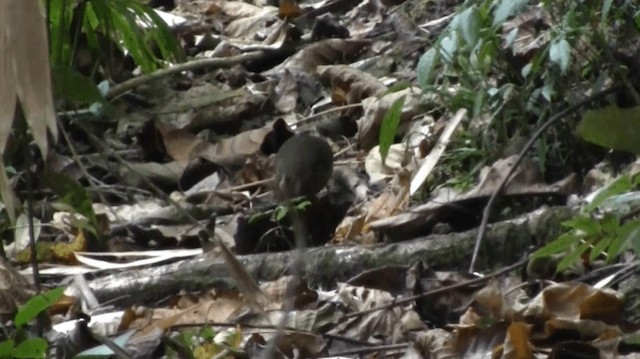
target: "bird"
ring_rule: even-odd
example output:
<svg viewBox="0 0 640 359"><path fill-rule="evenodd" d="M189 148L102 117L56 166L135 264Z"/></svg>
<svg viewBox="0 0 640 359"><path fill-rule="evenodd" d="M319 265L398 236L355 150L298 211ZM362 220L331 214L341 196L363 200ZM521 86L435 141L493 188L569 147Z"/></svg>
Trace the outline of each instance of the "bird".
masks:
<svg viewBox="0 0 640 359"><path fill-rule="evenodd" d="M311 200L327 184L333 172L333 155L329 143L323 138L307 134L297 134L285 141L276 154L275 159L276 195L287 199L291 199L304 196Z"/></svg>

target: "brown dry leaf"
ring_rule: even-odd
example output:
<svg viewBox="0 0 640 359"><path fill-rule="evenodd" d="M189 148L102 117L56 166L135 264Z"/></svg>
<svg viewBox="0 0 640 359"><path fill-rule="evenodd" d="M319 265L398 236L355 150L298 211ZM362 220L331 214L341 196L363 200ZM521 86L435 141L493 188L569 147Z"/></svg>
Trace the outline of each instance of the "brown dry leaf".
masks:
<svg viewBox="0 0 640 359"><path fill-rule="evenodd" d="M387 87L374 76L351 66L345 65L332 65L328 66L318 66L317 72L322 82L330 85L332 89L340 89L344 92L345 104L351 104L360 102L367 97L376 96L387 90Z"/></svg>
<svg viewBox="0 0 640 359"><path fill-rule="evenodd" d="M526 307L522 303L526 295L522 289L510 290L510 288L518 288L520 281L514 277L508 277L500 281L492 280L482 289L474 295L474 307L477 312L490 316L496 320L503 320L512 321L521 320L522 314Z"/></svg>
<svg viewBox="0 0 640 359"><path fill-rule="evenodd" d="M301 15L301 9L296 0L279 0L279 15L283 18L295 18Z"/></svg>
<svg viewBox="0 0 640 359"><path fill-rule="evenodd" d="M476 196L490 196L496 189L504 177L513 166L517 158L516 154L505 159L501 159L493 163L491 167L486 167L481 170L479 182L471 191L467 192L467 196L472 194ZM507 188L505 192L510 193L527 193L528 189L540 183L542 178L538 167L531 159L525 158L516 169L507 183Z"/></svg>
<svg viewBox="0 0 640 359"><path fill-rule="evenodd" d="M406 293L409 285L407 283L407 270L410 269L406 266L383 266L367 270L349 279L348 283L351 285L382 290L390 293L393 295L401 295Z"/></svg>
<svg viewBox="0 0 640 359"><path fill-rule="evenodd" d="M16 227L14 233L14 240L13 242L3 246L4 248L6 258L13 260L15 260L18 253L19 253L30 247L30 240L28 215L25 213L21 213L18 217L15 223ZM37 241L40 236L42 225L40 219L32 217L34 233L34 239Z"/></svg>
<svg viewBox="0 0 640 359"><path fill-rule="evenodd" d="M584 338L595 338L605 333L621 333L620 327L608 320L609 324L602 320L582 319L582 315L591 316L601 319L605 312L613 319L621 317L619 301L613 291L596 289L584 283L558 283L546 288L530 302L524 314L528 322L544 324L544 334L547 338L559 331L574 331ZM605 308L594 308L601 303Z"/></svg>
<svg viewBox="0 0 640 359"><path fill-rule="evenodd" d="M263 7L256 6L244 1L215 0L214 0L207 2L207 9L209 15L222 15L232 19L253 16L263 11Z"/></svg>
<svg viewBox="0 0 640 359"><path fill-rule="evenodd" d="M301 308L305 304L316 301L318 296L317 292L309 288L308 287L306 281L294 276L283 276L275 281L265 282L260 285L261 289L269 299L269 306L266 310L278 310L283 309L287 300L292 300L294 308Z"/></svg>
<svg viewBox="0 0 640 359"><path fill-rule="evenodd" d="M167 125L156 121L155 128L158 139L154 141L146 141L151 145L161 141L163 145L159 148L151 150L157 152L161 156L167 156L176 161L169 164L148 163L148 164L136 164L136 169L143 171L155 183L163 183L175 185L179 181L180 185L183 190L189 189L210 175L221 167L226 168L230 173L234 173L239 169L243 178L262 179L264 163L247 162L247 157L259 153L266 137L273 129L273 124L269 124L261 128L243 132L231 137L222 139L214 144L201 139L188 131L180 129L174 129ZM204 183L193 191L203 191L218 188L220 179L218 177L215 181ZM131 183L139 183L139 176L123 167L124 178ZM251 172L251 163L262 166Z"/></svg>
<svg viewBox="0 0 640 359"><path fill-rule="evenodd" d="M0 150L3 154L11 132L18 100L21 105L24 116L43 158L48 158L48 131L54 141L57 137L57 126L52 94L47 32L43 10L39 0L5 0L0 2L0 22L4 28L0 41L0 79L0 139ZM15 224L17 207L21 204L13 193L5 170L4 159L0 158L0 190L10 221Z"/></svg>
<svg viewBox="0 0 640 359"><path fill-rule="evenodd" d="M347 94L348 90L348 88L343 88L343 87L339 85L337 85L332 87L331 92L331 102L336 106L343 106L348 104Z"/></svg>
<svg viewBox="0 0 640 359"><path fill-rule="evenodd" d="M74 252L79 252L86 251L89 245L86 238L84 230L76 229L77 233L72 241L68 243L60 242L54 243L51 248L52 255L55 261L67 264L76 264L78 263L75 257Z"/></svg>
<svg viewBox="0 0 640 359"><path fill-rule="evenodd" d="M365 244L375 243L374 233L369 231L368 236L363 238L364 234L363 230L366 222L366 216L362 214L358 216L346 216L343 220L337 227L331 243L340 244L350 241L358 240L358 243Z"/></svg>
<svg viewBox="0 0 640 359"><path fill-rule="evenodd" d="M354 8L353 11L349 12L349 19L346 21L348 25L347 27L351 36L355 38L365 37L381 24L384 23L389 14L388 10L380 6L382 3L381 1L365 0L362 4Z"/></svg>
<svg viewBox="0 0 640 359"><path fill-rule="evenodd" d="M368 230L368 224L380 218L386 218L406 209L409 203L409 194L410 172L403 170L401 170L394 176L392 181L387 186L381 195L369 202L364 209L367 215L365 230Z"/></svg>
<svg viewBox="0 0 640 359"><path fill-rule="evenodd" d="M591 295L598 291L589 285L584 283L570 283L556 283L546 288L535 297L529 304L524 314L528 318L538 323L542 323L550 319L560 318L574 320L580 319L580 305Z"/></svg>
<svg viewBox="0 0 640 359"><path fill-rule="evenodd" d="M380 153L380 147L378 146L373 147L368 153L365 159L365 169L369 177L371 182L376 182L391 177L397 172L402 171L407 172L411 178L417 169L416 162L412 160L413 158L413 151L411 151L405 143L398 143L396 144L392 144L388 152L386 159L383 164L382 157Z"/></svg>
<svg viewBox="0 0 640 359"><path fill-rule="evenodd" d="M276 345L279 351L283 353L288 358L293 358L298 356L302 358L314 358L319 356L325 344L322 336L309 333L295 332L287 332L282 335L277 337L277 343Z"/></svg>
<svg viewBox="0 0 640 359"><path fill-rule="evenodd" d="M177 162L171 162L162 164L153 162L147 163L126 163L119 165L118 172L124 183L132 187L139 188L148 188L147 180L162 188L171 188L176 186L183 169Z"/></svg>
<svg viewBox="0 0 640 359"><path fill-rule="evenodd" d="M86 238L85 232L77 227L79 221L86 227L87 220L81 215L57 212L54 217L62 215L74 219L70 220L70 231L77 234L70 241L48 242L44 242L38 249L38 260L45 262L51 262L60 263L68 265L76 265L78 262L75 256L75 252L79 252L86 251L89 244ZM27 247L16 254L13 260L20 263L30 263L32 254L31 247Z"/></svg>
<svg viewBox="0 0 640 359"><path fill-rule="evenodd" d="M424 319L433 325L440 327L455 321L458 316L457 312L462 308L467 307L471 301L473 293L480 289L475 285L469 285L456 289L447 291L416 300L415 307ZM469 276L458 272L436 271L428 268L424 270L420 264L412 267L405 280L407 288L413 293L423 293L435 291L448 286L468 282ZM465 319L471 319L468 314ZM475 321L471 322L472 326Z"/></svg>
<svg viewBox="0 0 640 359"><path fill-rule="evenodd" d="M408 192L410 176L406 170L401 170L394 175L393 179L379 196L365 203L361 209L359 215L345 217L337 227L332 242L335 243L342 243L346 241L355 241L361 244L371 244L376 242L375 234L371 229L369 224L379 219L388 217L406 209L409 202L409 192Z"/></svg>
<svg viewBox="0 0 640 359"><path fill-rule="evenodd" d="M252 155L258 152L264 141L266 136L273 130L273 121L261 128L242 132L234 136L222 139L211 146L206 146L194 149L191 154L191 159L201 157L213 162L225 162L226 159L240 155Z"/></svg>
<svg viewBox="0 0 640 359"><path fill-rule="evenodd" d="M514 322L507 328L507 336L504 343L502 359L534 359L533 348L529 340L529 335L532 327L522 322Z"/></svg>
<svg viewBox="0 0 640 359"><path fill-rule="evenodd" d="M146 314L132 321L129 328L141 330L150 326L157 326L164 329L174 325L197 325L209 322L228 322L233 315L246 306L245 302L236 297L209 298L209 296L205 296L194 304L185 308L185 302L172 309L158 308L149 308L145 310ZM140 312L140 308L135 311Z"/></svg>
<svg viewBox="0 0 640 359"><path fill-rule="evenodd" d="M285 114L292 112L296 107L298 99L298 88L296 80L289 70L285 70L281 75L280 80L275 87L271 96L274 106L280 113Z"/></svg>
<svg viewBox="0 0 640 359"><path fill-rule="evenodd" d="M507 333L507 328L508 324L505 322L501 322L486 328L481 328L474 326L458 326L454 332L453 341L453 347L458 355L457 358L499 358L502 353L503 346Z"/></svg>
<svg viewBox="0 0 640 359"><path fill-rule="evenodd" d="M568 334L586 340L592 340L597 338L606 333L609 335L614 332L620 339L623 333L619 327L608 325L604 322L591 320L567 319L557 318L559 319L552 319L545 322L544 329L542 337L547 339L559 336L561 337Z"/></svg>
<svg viewBox="0 0 640 359"><path fill-rule="evenodd" d="M365 50L371 41L363 40L333 39L327 39L312 44L299 51L288 59L282 64L272 71L278 73L284 69L299 69L310 74L315 74L318 66L345 62L352 59Z"/></svg>
<svg viewBox="0 0 640 359"><path fill-rule="evenodd" d="M586 298L586 300L580 304L580 319L586 319L599 320L611 325L619 323L621 319L623 302L618 297L611 293L597 291Z"/></svg>
<svg viewBox="0 0 640 359"><path fill-rule="evenodd" d="M221 88L206 83L191 88L187 91L175 91L167 89L165 95L159 96L161 100L151 111L157 113L160 121L170 124L172 128L178 128L195 133L207 128L211 129L237 125L243 113L249 109L256 107L265 100L267 94L251 92L247 87L242 87L232 90Z"/></svg>
<svg viewBox="0 0 640 359"><path fill-rule="evenodd" d="M409 304L408 306L396 307L367 314L362 316L349 318L348 320L342 322L331 330L330 334L342 336L363 341L373 341L377 338L384 338L386 343L397 343L402 340L409 329L400 324L406 323L403 319L413 310ZM396 299L387 292L359 287L357 287L342 283L338 285L337 294L347 308L351 311L357 312L391 303Z"/></svg>
<svg viewBox="0 0 640 359"><path fill-rule="evenodd" d="M396 216L381 219L371 224L373 229L388 232L393 231L397 237L394 241L413 236L426 234L411 232L411 228L430 228L436 223L441 222L460 221L464 218L470 222L474 221L473 217L469 216L469 211L451 211L456 208L466 208L473 204L483 201L490 196L497 187L501 179L515 162L515 155L506 159L497 161L490 169L484 169L478 185L462 194L456 189L442 187L433 192L429 202L414 208L407 212ZM549 185L535 181L538 177L537 166L531 161L526 160L521 163L504 190L502 195L551 195L562 196L570 194L576 182L577 176L573 174L553 184Z"/></svg>
<svg viewBox="0 0 640 359"><path fill-rule="evenodd" d="M196 149L205 152L210 150L209 147L214 145L201 139L188 131L180 129L174 129L162 122L156 121L155 126L160 136L166 150L166 154L174 160L182 167L185 169L193 157L192 152Z"/></svg>
<svg viewBox="0 0 640 359"><path fill-rule="evenodd" d="M57 126L51 89L48 39L43 8L38 0L5 0L0 3L0 21L6 30L0 40L0 48L3 54L0 61L1 76L0 95L0 123L4 124L0 129L0 150L4 151L13 121L16 101L20 101L27 122L31 130L32 135L44 158L48 156L48 146L47 131L50 131L53 139L57 138Z"/></svg>
<svg viewBox="0 0 640 359"><path fill-rule="evenodd" d="M505 42L513 31L517 31L517 35L510 46L505 43L502 48L510 47L513 55L521 58L522 63L528 63L531 58L550 40L551 33L545 30L551 26L550 16L542 7L531 7L526 11L522 12L513 18L503 23L502 28L502 37Z"/></svg>
<svg viewBox="0 0 640 359"><path fill-rule="evenodd" d="M36 293L25 277L15 270L8 261L0 257L0 316L4 320L13 319L16 310Z"/></svg>
<svg viewBox="0 0 640 359"><path fill-rule="evenodd" d="M278 23L278 8L271 6L256 6L247 2L239 1L213 0L207 2L206 10L202 11L208 15L212 15L219 19L224 19L225 23L223 27L224 30L223 35L234 39L234 45L239 45L258 44L255 39L255 35L265 30L268 24L273 23Z"/></svg>
<svg viewBox="0 0 640 359"><path fill-rule="evenodd" d="M278 8L267 6L262 8L256 7L250 11L245 13L244 11L238 13L238 14L232 21L228 23L225 29L224 35L228 36L237 40L242 40L251 43L256 43L255 38L256 34L265 30L269 24L273 25L276 24L279 28L281 25L281 21L278 17Z"/></svg>
<svg viewBox="0 0 640 359"><path fill-rule="evenodd" d="M412 342L410 347L405 355L407 357L437 359L448 359L457 357L457 353L452 346L453 340L451 333L443 329L436 328L418 333L416 337Z"/></svg>

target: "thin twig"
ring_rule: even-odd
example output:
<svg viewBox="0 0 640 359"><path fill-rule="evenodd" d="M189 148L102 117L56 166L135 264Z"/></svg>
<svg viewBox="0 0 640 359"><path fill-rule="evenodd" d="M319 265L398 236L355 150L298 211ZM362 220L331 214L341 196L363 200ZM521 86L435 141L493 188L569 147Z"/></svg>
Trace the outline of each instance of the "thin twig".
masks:
<svg viewBox="0 0 640 359"><path fill-rule="evenodd" d="M481 224L478 232L470 266L468 271L473 274L478 254L484 235L486 231L490 214L495 201L518 166L524 158L527 153L533 146L537 140L545 131L559 120L576 111L582 107L602 98L605 96L614 92L622 87L617 85L592 95L554 115L537 130L526 144L518 156L515 162L501 181L490 197L484 209Z"/></svg>
<svg viewBox="0 0 640 359"><path fill-rule="evenodd" d="M245 53L240 55L223 58L216 58L200 59L177 65L157 71L153 73L133 78L118 84L110 88L105 97L111 99L141 85L161 78L167 76L185 71L189 71L206 68L212 68L227 67L242 63L249 61L257 60L265 56L265 51L254 51L256 52Z"/></svg>
<svg viewBox="0 0 640 359"><path fill-rule="evenodd" d="M381 306L358 312L350 313L344 316L345 320L347 318L359 316L378 311L384 310L412 302L418 299L446 292L453 290L487 282L490 279L504 274L514 270L522 266L526 263L527 258L525 257L516 263L483 277L479 277L474 279L448 286L440 288L405 298L386 305Z"/></svg>

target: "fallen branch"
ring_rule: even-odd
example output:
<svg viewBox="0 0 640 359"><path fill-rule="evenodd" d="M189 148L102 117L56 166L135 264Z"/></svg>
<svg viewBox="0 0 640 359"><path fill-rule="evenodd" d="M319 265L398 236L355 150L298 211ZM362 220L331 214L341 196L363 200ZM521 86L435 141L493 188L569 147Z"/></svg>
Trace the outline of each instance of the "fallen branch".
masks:
<svg viewBox="0 0 640 359"><path fill-rule="evenodd" d="M366 247L360 246L347 247L331 246L307 249L304 255L304 273L311 286L331 287L338 281L344 281L366 270L382 266L401 266L421 261L434 268L460 269L468 263L472 255L477 229L461 233L429 236L399 243ZM123 304L153 302L184 290L194 291L212 288L229 288L234 285L223 258L214 258L210 252L198 257L152 268L116 273L91 281L89 285L100 301L114 300ZM499 268L519 260L532 244L546 240L558 234L561 229L560 223L573 215L572 211L565 207L552 207L538 210L513 220L496 223L488 230L483 253L492 268ZM273 280L289 272L295 256L293 251L287 252L237 256L253 277L262 281Z"/></svg>

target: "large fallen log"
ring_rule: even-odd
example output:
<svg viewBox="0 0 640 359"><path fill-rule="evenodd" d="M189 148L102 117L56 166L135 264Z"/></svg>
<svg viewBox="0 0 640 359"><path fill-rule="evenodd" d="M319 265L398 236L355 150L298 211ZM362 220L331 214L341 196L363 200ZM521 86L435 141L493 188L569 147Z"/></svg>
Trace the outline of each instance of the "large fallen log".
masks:
<svg viewBox="0 0 640 359"><path fill-rule="evenodd" d="M458 269L466 267L471 257L477 229L465 232L442 235L432 235L398 243L369 246L330 246L306 249L304 253L304 269L306 277L311 286L331 287L338 281L344 281L364 271L383 266L400 266L422 261L430 267L440 269ZM142 303L155 301L177 293L181 290L195 291L213 288L231 288L233 284L224 261L213 256L210 252L194 258L164 265L116 273L89 281L90 287L101 301L115 300L121 304ZM573 213L568 207L553 207L540 209L512 220L495 223L488 228L482 248L478 268L485 270L502 267L520 259L532 245L554 239L561 231L561 222L571 217ZM259 281L272 280L289 273L296 251L237 256L251 275Z"/></svg>

